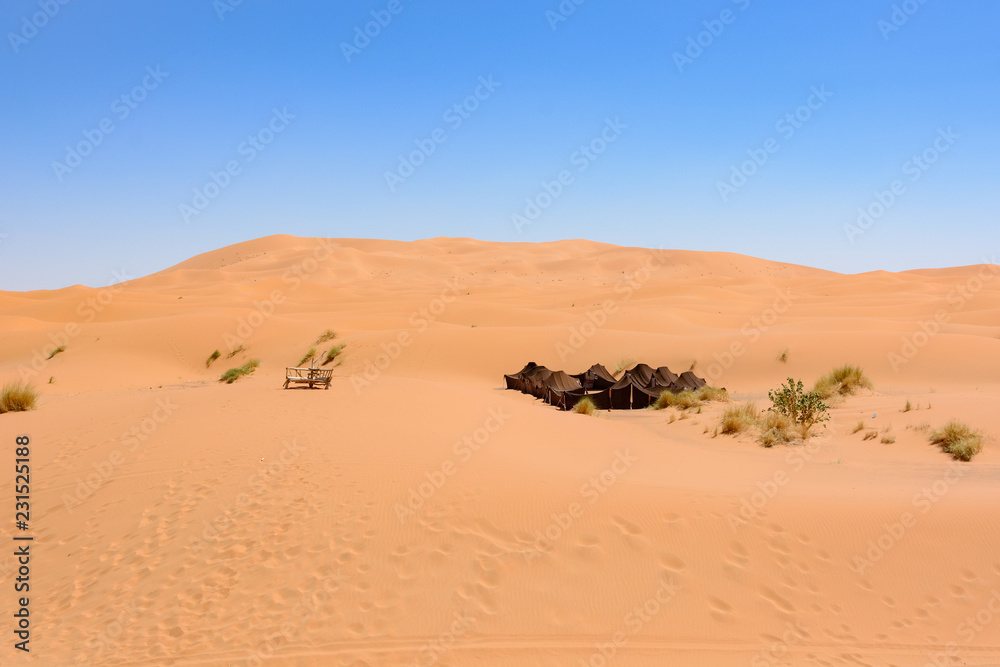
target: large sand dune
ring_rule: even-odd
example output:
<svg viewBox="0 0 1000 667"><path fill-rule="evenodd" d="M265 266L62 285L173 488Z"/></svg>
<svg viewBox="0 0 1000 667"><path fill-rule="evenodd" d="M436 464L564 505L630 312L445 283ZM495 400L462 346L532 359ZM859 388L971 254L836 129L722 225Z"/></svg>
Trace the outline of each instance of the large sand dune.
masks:
<svg viewBox="0 0 1000 667"><path fill-rule="evenodd" d="M0 435L11 452L15 434L32 437L32 651L25 661L42 665L1000 665L1000 266L984 265L941 270L845 275L729 254L624 248L583 241L506 245L458 238L403 242L273 236L204 254L160 273L107 288L0 294L0 382L27 375L43 394L37 411L0 415ZM763 449L750 437L712 437L721 406L670 423L669 412L604 413L596 418L558 412L521 393L500 390L502 375L532 361L576 373L598 361L612 368L623 358L695 372L764 407L767 390L792 375L808 382L845 361L865 367L876 388L836 404L831 423L806 445ZM329 391L281 390L284 374L328 327L347 344ZM986 433L986 449L970 463L957 463L929 444L927 432L955 417ZM262 360L256 373L230 386L216 382L220 372L252 358ZM851 430L859 420L893 433L895 444L865 441ZM6 610L17 566L9 548L0 563ZM13 453L0 497L13 514ZM3 664L16 659L9 640L1 650ZM208 370L204 360L218 347L224 355ZM248 351L224 358L240 342Z"/></svg>

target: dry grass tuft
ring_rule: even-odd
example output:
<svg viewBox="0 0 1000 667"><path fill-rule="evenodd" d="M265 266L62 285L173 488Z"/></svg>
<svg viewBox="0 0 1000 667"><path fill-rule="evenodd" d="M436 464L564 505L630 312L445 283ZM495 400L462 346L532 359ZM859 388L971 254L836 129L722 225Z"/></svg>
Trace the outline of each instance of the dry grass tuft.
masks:
<svg viewBox="0 0 1000 667"><path fill-rule="evenodd" d="M242 344L239 345L227 354L227 359L233 358L240 353L246 351L246 347Z"/></svg>
<svg viewBox="0 0 1000 667"><path fill-rule="evenodd" d="M859 420L856 425L850 433L855 434L861 431L866 429L866 422L863 420Z"/></svg>
<svg viewBox="0 0 1000 667"><path fill-rule="evenodd" d="M38 398L38 393L31 385L16 381L5 385L0 392L0 413L29 411L35 409Z"/></svg>
<svg viewBox="0 0 1000 667"><path fill-rule="evenodd" d="M593 401L590 397L583 397L574 405L573 412L590 416L595 416L598 411Z"/></svg>
<svg viewBox="0 0 1000 667"><path fill-rule="evenodd" d="M751 402L730 406L724 412L720 420L719 429L722 434L739 434L754 428L758 423L760 419L760 413L755 404Z"/></svg>
<svg viewBox="0 0 1000 667"><path fill-rule="evenodd" d="M315 344L319 345L325 342L333 339L337 337L337 333L330 329L326 329L317 339Z"/></svg>
<svg viewBox="0 0 1000 667"><path fill-rule="evenodd" d="M301 367L305 365L305 363L311 360L315 357L317 353L317 349L315 347L311 347L303 356L300 360L297 365Z"/></svg>
<svg viewBox="0 0 1000 667"><path fill-rule="evenodd" d="M46 359L50 360L57 355L66 351L67 347L65 345L61 345L54 349Z"/></svg>
<svg viewBox="0 0 1000 667"><path fill-rule="evenodd" d="M206 368L209 368L216 360L220 358L221 354L217 348L208 358L206 361Z"/></svg>
<svg viewBox="0 0 1000 667"><path fill-rule="evenodd" d="M931 442L940 447L955 458L964 461L969 461L982 450L982 434L966 425L953 420L947 424L941 429L931 434Z"/></svg>
<svg viewBox="0 0 1000 667"><path fill-rule="evenodd" d="M814 389L822 398L826 399L835 395L844 396L852 395L864 388L872 389L873 385L861 367L845 365L835 369L818 380Z"/></svg>
<svg viewBox="0 0 1000 667"><path fill-rule="evenodd" d="M321 365L327 365L331 363L342 353L344 348L346 344L341 344L331 348L326 354L323 360Z"/></svg>

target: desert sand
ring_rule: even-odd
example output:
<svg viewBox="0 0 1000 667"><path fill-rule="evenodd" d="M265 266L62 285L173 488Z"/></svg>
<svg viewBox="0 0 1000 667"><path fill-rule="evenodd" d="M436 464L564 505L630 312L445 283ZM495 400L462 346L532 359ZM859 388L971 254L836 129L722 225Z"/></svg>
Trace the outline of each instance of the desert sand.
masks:
<svg viewBox="0 0 1000 667"><path fill-rule="evenodd" d="M412 242L272 236L207 253L156 274L115 286L0 294L0 383L26 375L42 394L38 410L0 415L5 452L22 433L32 438L32 651L18 662L43 665L1000 665L1000 267L988 265L897 273L842 274L728 254L625 248L584 241L504 244L452 238ZM597 362L613 368L624 358L696 372L740 399L767 405L767 392L791 375L808 383L845 362L864 366L876 388L835 403L832 420L806 444L762 449L751 436L712 436L722 405L670 422L672 411L604 412L595 417L560 412L524 394L502 390L502 377L531 361L576 373ZM284 374L327 328L345 344L330 390L282 389ZM985 450L969 463L956 462L929 443L927 431L956 418L986 433ZM4 609L11 609L16 562L7 548L0 564ZM262 361L259 370L231 385L218 383L219 374L252 358ZM888 445L851 432L860 419L897 439ZM13 515L12 453L0 496ZM0 662L14 664L9 627ZM206 358L217 348L223 357L206 369ZM225 358L239 341L247 351ZM67 351L44 359L60 343Z"/></svg>

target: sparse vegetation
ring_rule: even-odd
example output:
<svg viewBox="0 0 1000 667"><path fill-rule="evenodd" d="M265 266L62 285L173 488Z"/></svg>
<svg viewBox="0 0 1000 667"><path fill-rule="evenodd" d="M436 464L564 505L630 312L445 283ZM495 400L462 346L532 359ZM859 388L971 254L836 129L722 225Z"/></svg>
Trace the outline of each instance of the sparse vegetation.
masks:
<svg viewBox="0 0 1000 667"><path fill-rule="evenodd" d="M54 384L54 376L50 376L48 383L50 384Z"/></svg>
<svg viewBox="0 0 1000 667"><path fill-rule="evenodd" d="M341 344L336 346L335 346L328 350L322 362L322 365L327 365L333 362L342 352L346 344Z"/></svg>
<svg viewBox="0 0 1000 667"><path fill-rule="evenodd" d="M720 426L720 432L724 434L740 434L753 428L759 423L759 411L754 403L749 402L738 405L731 406L726 409L721 417Z"/></svg>
<svg viewBox="0 0 1000 667"><path fill-rule="evenodd" d="M859 420L855 427L850 433L855 434L861 431L866 429L866 424L864 420Z"/></svg>
<svg viewBox="0 0 1000 667"><path fill-rule="evenodd" d="M305 365L305 363L309 361L315 357L317 353L317 349L315 347L311 347L303 356L300 360L297 365L301 367Z"/></svg>
<svg viewBox="0 0 1000 667"><path fill-rule="evenodd" d="M777 360L782 363L787 363L789 356L789 348L786 348L778 355Z"/></svg>
<svg viewBox="0 0 1000 667"><path fill-rule="evenodd" d="M863 439L864 441L876 439L878 436L878 431L876 430L874 431L867 431Z"/></svg>
<svg viewBox="0 0 1000 667"><path fill-rule="evenodd" d="M54 349L46 359L50 360L57 355L66 351L66 345L61 345Z"/></svg>
<svg viewBox="0 0 1000 667"><path fill-rule="evenodd" d="M982 450L982 434L962 423L952 420L941 429L931 433L931 442L940 447L955 458L964 461L969 461Z"/></svg>
<svg viewBox="0 0 1000 667"><path fill-rule="evenodd" d="M846 396L855 394L862 389L872 389L873 385L861 367L845 365L835 369L818 380L813 390L823 399L827 399L835 395Z"/></svg>
<svg viewBox="0 0 1000 667"><path fill-rule="evenodd" d="M16 381L5 385L0 392L0 414L11 412L17 412L33 410L36 406L38 395L37 391L30 385Z"/></svg>
<svg viewBox="0 0 1000 667"><path fill-rule="evenodd" d="M703 386L697 390L686 390L679 392L663 391L660 396L651 407L659 410L674 407L680 410L685 410L697 408L699 414L704 403L712 401L729 402L729 396L725 389L707 386Z"/></svg>
<svg viewBox="0 0 1000 667"><path fill-rule="evenodd" d="M688 370L692 372L695 371L696 368L698 364L698 360L694 359L691 364Z"/></svg>
<svg viewBox="0 0 1000 667"><path fill-rule="evenodd" d="M808 435L809 430L816 424L828 421L830 417L828 412L830 406L825 403L818 392L805 392L802 381L789 377L787 384L783 384L780 389L771 391L768 395L773 405L769 410L788 417L793 424L800 426L803 431L803 435Z"/></svg>
<svg viewBox="0 0 1000 667"><path fill-rule="evenodd" d="M897 441L895 437L890 435L887 435L882 437L881 442L883 444L893 444Z"/></svg>
<svg viewBox="0 0 1000 667"><path fill-rule="evenodd" d="M246 351L246 347L242 344L239 345L227 354L227 359L233 358L240 353Z"/></svg>
<svg viewBox="0 0 1000 667"><path fill-rule="evenodd" d="M206 361L206 368L209 368L216 360L220 358L221 354L217 348L208 358Z"/></svg>
<svg viewBox="0 0 1000 667"><path fill-rule="evenodd" d="M573 412L590 416L595 416L597 412L597 409L593 401L590 397L583 397L574 405Z"/></svg>
<svg viewBox="0 0 1000 667"><path fill-rule="evenodd" d="M910 400L908 399L902 411L903 413L908 412L913 410L914 409Z"/></svg>
<svg viewBox="0 0 1000 667"><path fill-rule="evenodd" d="M332 340L337 337L337 333L330 329L326 329L317 339L315 344L319 345L327 341Z"/></svg>
<svg viewBox="0 0 1000 667"><path fill-rule="evenodd" d="M772 411L766 411L763 415L761 422L761 434L757 441L763 446L769 448L779 444L786 444L796 439L795 428L791 419L787 415Z"/></svg>
<svg viewBox="0 0 1000 667"><path fill-rule="evenodd" d="M622 358L616 365L613 373L616 377L635 364L635 360L631 358Z"/></svg>
<svg viewBox="0 0 1000 667"><path fill-rule="evenodd" d="M253 373L260 364L259 360L253 359L242 366L230 369L221 375L219 381L231 384L235 382L242 376L248 376Z"/></svg>

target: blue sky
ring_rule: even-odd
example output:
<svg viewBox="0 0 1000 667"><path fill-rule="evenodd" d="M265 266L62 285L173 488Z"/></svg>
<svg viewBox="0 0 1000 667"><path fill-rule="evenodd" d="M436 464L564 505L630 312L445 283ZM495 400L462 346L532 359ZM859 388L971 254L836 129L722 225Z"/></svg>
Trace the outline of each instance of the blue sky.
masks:
<svg viewBox="0 0 1000 667"><path fill-rule="evenodd" d="M270 234L404 239L454 235L507 242L586 238L624 245L728 251L848 272L973 264L1000 252L995 181L1000 97L999 4L984 0L950 3L939 0L814 2L723 0L686 3L486 0L466 3L405 0L330 2L6 0L0 13L0 289L21 290L111 283L115 272L142 276L214 248Z"/></svg>

